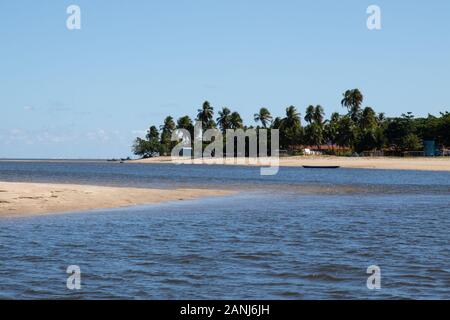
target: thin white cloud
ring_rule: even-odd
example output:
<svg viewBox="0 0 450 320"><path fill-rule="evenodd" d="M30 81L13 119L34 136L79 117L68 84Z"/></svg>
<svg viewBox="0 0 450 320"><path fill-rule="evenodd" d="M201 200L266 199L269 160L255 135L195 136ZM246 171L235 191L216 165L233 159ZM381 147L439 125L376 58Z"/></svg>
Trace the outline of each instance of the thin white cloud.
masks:
<svg viewBox="0 0 450 320"><path fill-rule="evenodd" d="M139 136L137 137L145 136L147 134L147 130L133 130L131 131L132 135Z"/></svg>

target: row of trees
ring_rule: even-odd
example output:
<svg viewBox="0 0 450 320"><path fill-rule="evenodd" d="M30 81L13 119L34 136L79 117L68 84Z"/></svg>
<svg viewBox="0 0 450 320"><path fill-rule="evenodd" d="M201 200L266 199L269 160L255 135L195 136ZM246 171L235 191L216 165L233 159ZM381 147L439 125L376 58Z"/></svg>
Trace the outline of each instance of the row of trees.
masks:
<svg viewBox="0 0 450 320"><path fill-rule="evenodd" d="M430 115L426 118L415 118L411 113L403 114L399 117L388 118L382 113L378 113L371 107L363 107L364 96L359 89L345 91L340 105L348 110L346 114L333 113L329 119L325 119L325 115L323 107L319 105L307 107L303 118L294 106L287 107L285 117L273 117L267 108L262 108L253 116L257 126L245 126L239 113L226 107L219 110L215 119L213 107L206 100L198 111L195 120L201 122L204 130L217 128L224 132L228 129L243 129L252 128L279 129L280 135L280 148L292 151L302 146L316 146L320 149L322 145L338 146L346 149L350 152L357 152L387 149L397 151L415 151L422 150L422 140L435 140L439 146L450 146L450 113L446 112L437 117ZM169 154L172 149L177 142L171 141L172 132L178 129L184 129L190 132L192 137L194 130L194 121L188 116L184 116L175 121L173 117L168 116L160 127L153 126L149 129L145 139L137 138L133 146L133 151L137 156L148 157L158 154Z"/></svg>

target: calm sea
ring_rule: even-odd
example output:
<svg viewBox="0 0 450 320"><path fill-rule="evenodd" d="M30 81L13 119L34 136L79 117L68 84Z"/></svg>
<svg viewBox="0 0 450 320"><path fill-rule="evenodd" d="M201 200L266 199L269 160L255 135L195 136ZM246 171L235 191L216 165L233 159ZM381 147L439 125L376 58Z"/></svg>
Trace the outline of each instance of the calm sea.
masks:
<svg viewBox="0 0 450 320"><path fill-rule="evenodd" d="M0 219L0 298L82 298L171 299L369 299L396 298L450 299L450 173L371 170L311 170L299 168L282 168L276 177L260 177L258 168L241 167L120 164L101 162L0 162L0 181L52 182L122 186L170 188L177 187L224 188L238 191L234 196L204 199L130 208L38 217ZM81 270L81 290L70 291L66 286L68 265L78 265ZM381 290L367 289L367 267L377 265L381 271Z"/></svg>

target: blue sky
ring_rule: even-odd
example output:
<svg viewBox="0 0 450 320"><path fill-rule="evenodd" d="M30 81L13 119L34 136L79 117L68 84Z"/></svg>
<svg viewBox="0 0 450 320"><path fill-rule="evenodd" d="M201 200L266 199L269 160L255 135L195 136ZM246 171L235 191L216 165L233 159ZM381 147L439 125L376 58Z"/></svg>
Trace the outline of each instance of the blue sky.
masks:
<svg viewBox="0 0 450 320"><path fill-rule="evenodd" d="M239 111L247 123L253 123L252 116L263 105L275 115L282 115L286 106L295 105L302 113L308 104L321 104L329 114L334 111L345 112L339 105L342 93L348 88L360 88L366 97L365 104L393 116L409 111L421 116L450 109L450 0L421 1L348 0L336 1L195 0L185 1L42 0L38 1L2 0L0 4L0 158L100 158L129 156L132 140L152 124L160 124L166 115L181 116L187 114L193 117L204 100L209 100L216 109L226 106ZM382 12L382 31L369 31L366 26L366 8L372 4L380 5ZM82 30L69 31L66 27L66 9L71 3L81 6Z"/></svg>

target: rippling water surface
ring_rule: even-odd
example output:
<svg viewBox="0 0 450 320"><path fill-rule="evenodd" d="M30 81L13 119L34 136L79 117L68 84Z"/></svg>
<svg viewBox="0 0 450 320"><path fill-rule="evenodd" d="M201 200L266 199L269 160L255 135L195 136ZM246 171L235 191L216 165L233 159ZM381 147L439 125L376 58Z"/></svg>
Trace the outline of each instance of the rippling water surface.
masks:
<svg viewBox="0 0 450 320"><path fill-rule="evenodd" d="M370 170L309 170L298 168L282 168L276 177L260 177L258 168L245 167L152 165L98 163L0 162L0 181L26 181L169 188L176 187L226 188L238 191L232 196L121 209L38 217L0 219L0 298L70 298L205 299L358 299L401 298L450 299L450 173ZM82 290L72 292L66 288L66 267L79 264L82 272ZM368 291L366 269L373 264L381 268L382 290Z"/></svg>

